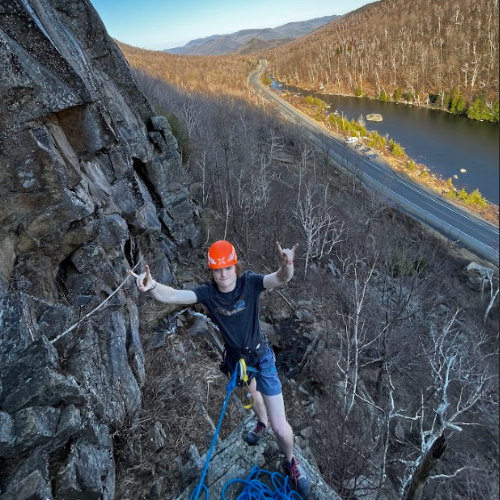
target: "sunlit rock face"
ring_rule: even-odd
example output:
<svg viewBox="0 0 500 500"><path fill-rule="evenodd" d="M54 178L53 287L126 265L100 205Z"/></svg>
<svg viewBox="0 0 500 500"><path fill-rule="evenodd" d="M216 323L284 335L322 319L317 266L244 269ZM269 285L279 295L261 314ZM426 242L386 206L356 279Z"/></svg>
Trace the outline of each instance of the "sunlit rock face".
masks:
<svg viewBox="0 0 500 500"><path fill-rule="evenodd" d="M135 85L128 65L88 0L0 0L0 496L7 498L114 498L114 467L110 433L140 406L140 388L144 378L143 352L138 333L138 310L130 282L112 296L127 276L127 271L146 254L159 280L173 281L169 262L181 247L198 247L199 237L188 192L188 182L167 120L157 116ZM64 336L59 335L112 295L108 304Z"/></svg>

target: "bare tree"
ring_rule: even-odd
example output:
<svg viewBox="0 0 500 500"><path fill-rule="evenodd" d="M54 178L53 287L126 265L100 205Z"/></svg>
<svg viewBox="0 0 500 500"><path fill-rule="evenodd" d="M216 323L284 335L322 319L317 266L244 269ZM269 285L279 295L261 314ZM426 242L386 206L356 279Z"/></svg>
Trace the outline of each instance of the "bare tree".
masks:
<svg viewBox="0 0 500 500"><path fill-rule="evenodd" d="M348 308L347 312L343 315L344 331L340 333L340 339L339 359L337 365L343 378L342 385L345 418L348 419L355 405L360 378L360 362L361 352L367 341L368 335L368 324L364 316L368 309L366 305L368 298L369 286L374 274L378 259L374 258L369 266L364 258L355 254L345 268L344 276L351 275L350 285L346 287L344 297Z"/></svg>
<svg viewBox="0 0 500 500"><path fill-rule="evenodd" d="M198 125L200 118L201 111L195 104L192 98L183 104L181 110L183 119L187 130L189 139L191 139L194 129Z"/></svg>
<svg viewBox="0 0 500 500"><path fill-rule="evenodd" d="M299 200L297 208L294 214L306 239L306 248L304 274L306 277L308 272L309 262L313 259L320 259L324 256L330 254L337 243L341 242L344 235L344 226L333 213L333 209L328 205L328 186L325 187L324 197L319 201L317 201L318 196L315 189L311 183L309 183L303 196L303 199Z"/></svg>
<svg viewBox="0 0 500 500"><path fill-rule="evenodd" d="M499 292L500 286L497 279L497 286L495 291L493 272L488 277L489 282L490 286L490 300L486 309L483 320L485 324L486 322L488 317L499 295Z"/></svg>
<svg viewBox="0 0 500 500"><path fill-rule="evenodd" d="M493 356L497 356L497 352L485 354L488 341L484 335L479 334L477 339L471 340L457 325L460 311L458 310L440 329L432 327L427 339L423 340L432 379L431 384L427 389L430 394L427 400L438 395L432 408L432 415L427 416L426 411L428 407L424 398L418 414L418 420L420 431L420 449L414 460L402 460L405 466L405 470L400 489L401 498L405 500L419 500L427 483L432 477L432 473L445 451L447 441L454 433L462 432L465 427L472 424L462 419L468 412L486 397L494 377L489 371L487 360ZM452 473L449 477L454 477L466 469L460 468Z"/></svg>

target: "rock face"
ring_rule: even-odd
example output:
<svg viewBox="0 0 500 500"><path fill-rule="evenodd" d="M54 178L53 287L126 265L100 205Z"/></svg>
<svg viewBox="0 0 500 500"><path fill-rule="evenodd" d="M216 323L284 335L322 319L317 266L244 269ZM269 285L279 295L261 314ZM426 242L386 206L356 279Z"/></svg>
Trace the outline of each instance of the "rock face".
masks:
<svg viewBox="0 0 500 500"><path fill-rule="evenodd" d="M144 255L158 278L167 283L174 280L169 263L179 247L197 247L200 241L188 192L189 180L183 171L176 141L165 118L157 116L136 87L127 64L88 0L10 0L0 2L0 496L1 500L90 498L113 499L115 479L111 433L136 411L141 402L140 387L144 380L143 353L138 330L138 316L134 286L111 294L126 280L128 268L135 266ZM63 337L57 336L109 297L107 305Z"/></svg>

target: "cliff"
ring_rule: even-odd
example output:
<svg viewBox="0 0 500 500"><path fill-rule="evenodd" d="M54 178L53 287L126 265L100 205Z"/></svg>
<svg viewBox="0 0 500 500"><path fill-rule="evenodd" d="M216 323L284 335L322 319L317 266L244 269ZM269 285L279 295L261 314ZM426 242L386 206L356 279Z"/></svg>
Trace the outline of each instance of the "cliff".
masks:
<svg viewBox="0 0 500 500"><path fill-rule="evenodd" d="M21 500L27 498L114 498L115 468L111 434L139 409L145 374L135 290L126 272L145 257L164 282L176 282L170 267L179 249L199 246L199 235L178 148L166 118L157 116L135 85L127 63L88 0L12 0L0 2L0 419L0 498ZM109 298L98 314L81 319ZM61 336L74 324L79 326Z"/></svg>

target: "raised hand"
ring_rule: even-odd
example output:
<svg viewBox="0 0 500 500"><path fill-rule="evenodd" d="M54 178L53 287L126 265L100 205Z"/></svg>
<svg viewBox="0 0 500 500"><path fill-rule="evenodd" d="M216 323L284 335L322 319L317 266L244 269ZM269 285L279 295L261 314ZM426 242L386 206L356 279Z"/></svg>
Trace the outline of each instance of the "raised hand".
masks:
<svg viewBox="0 0 500 500"><path fill-rule="evenodd" d="M288 267L293 265L294 260L295 256L295 252L299 246L298 244L295 244L293 248L291 249L282 249L282 248L279 242L276 242L276 248L280 255L283 261L283 265L287 266Z"/></svg>
<svg viewBox="0 0 500 500"><path fill-rule="evenodd" d="M129 275L136 279L136 283L137 287L141 292L145 292L149 291L155 287L157 283L153 279L151 275L150 269L147 264L145 267L145 272L139 275L135 274L133 271L129 270Z"/></svg>

